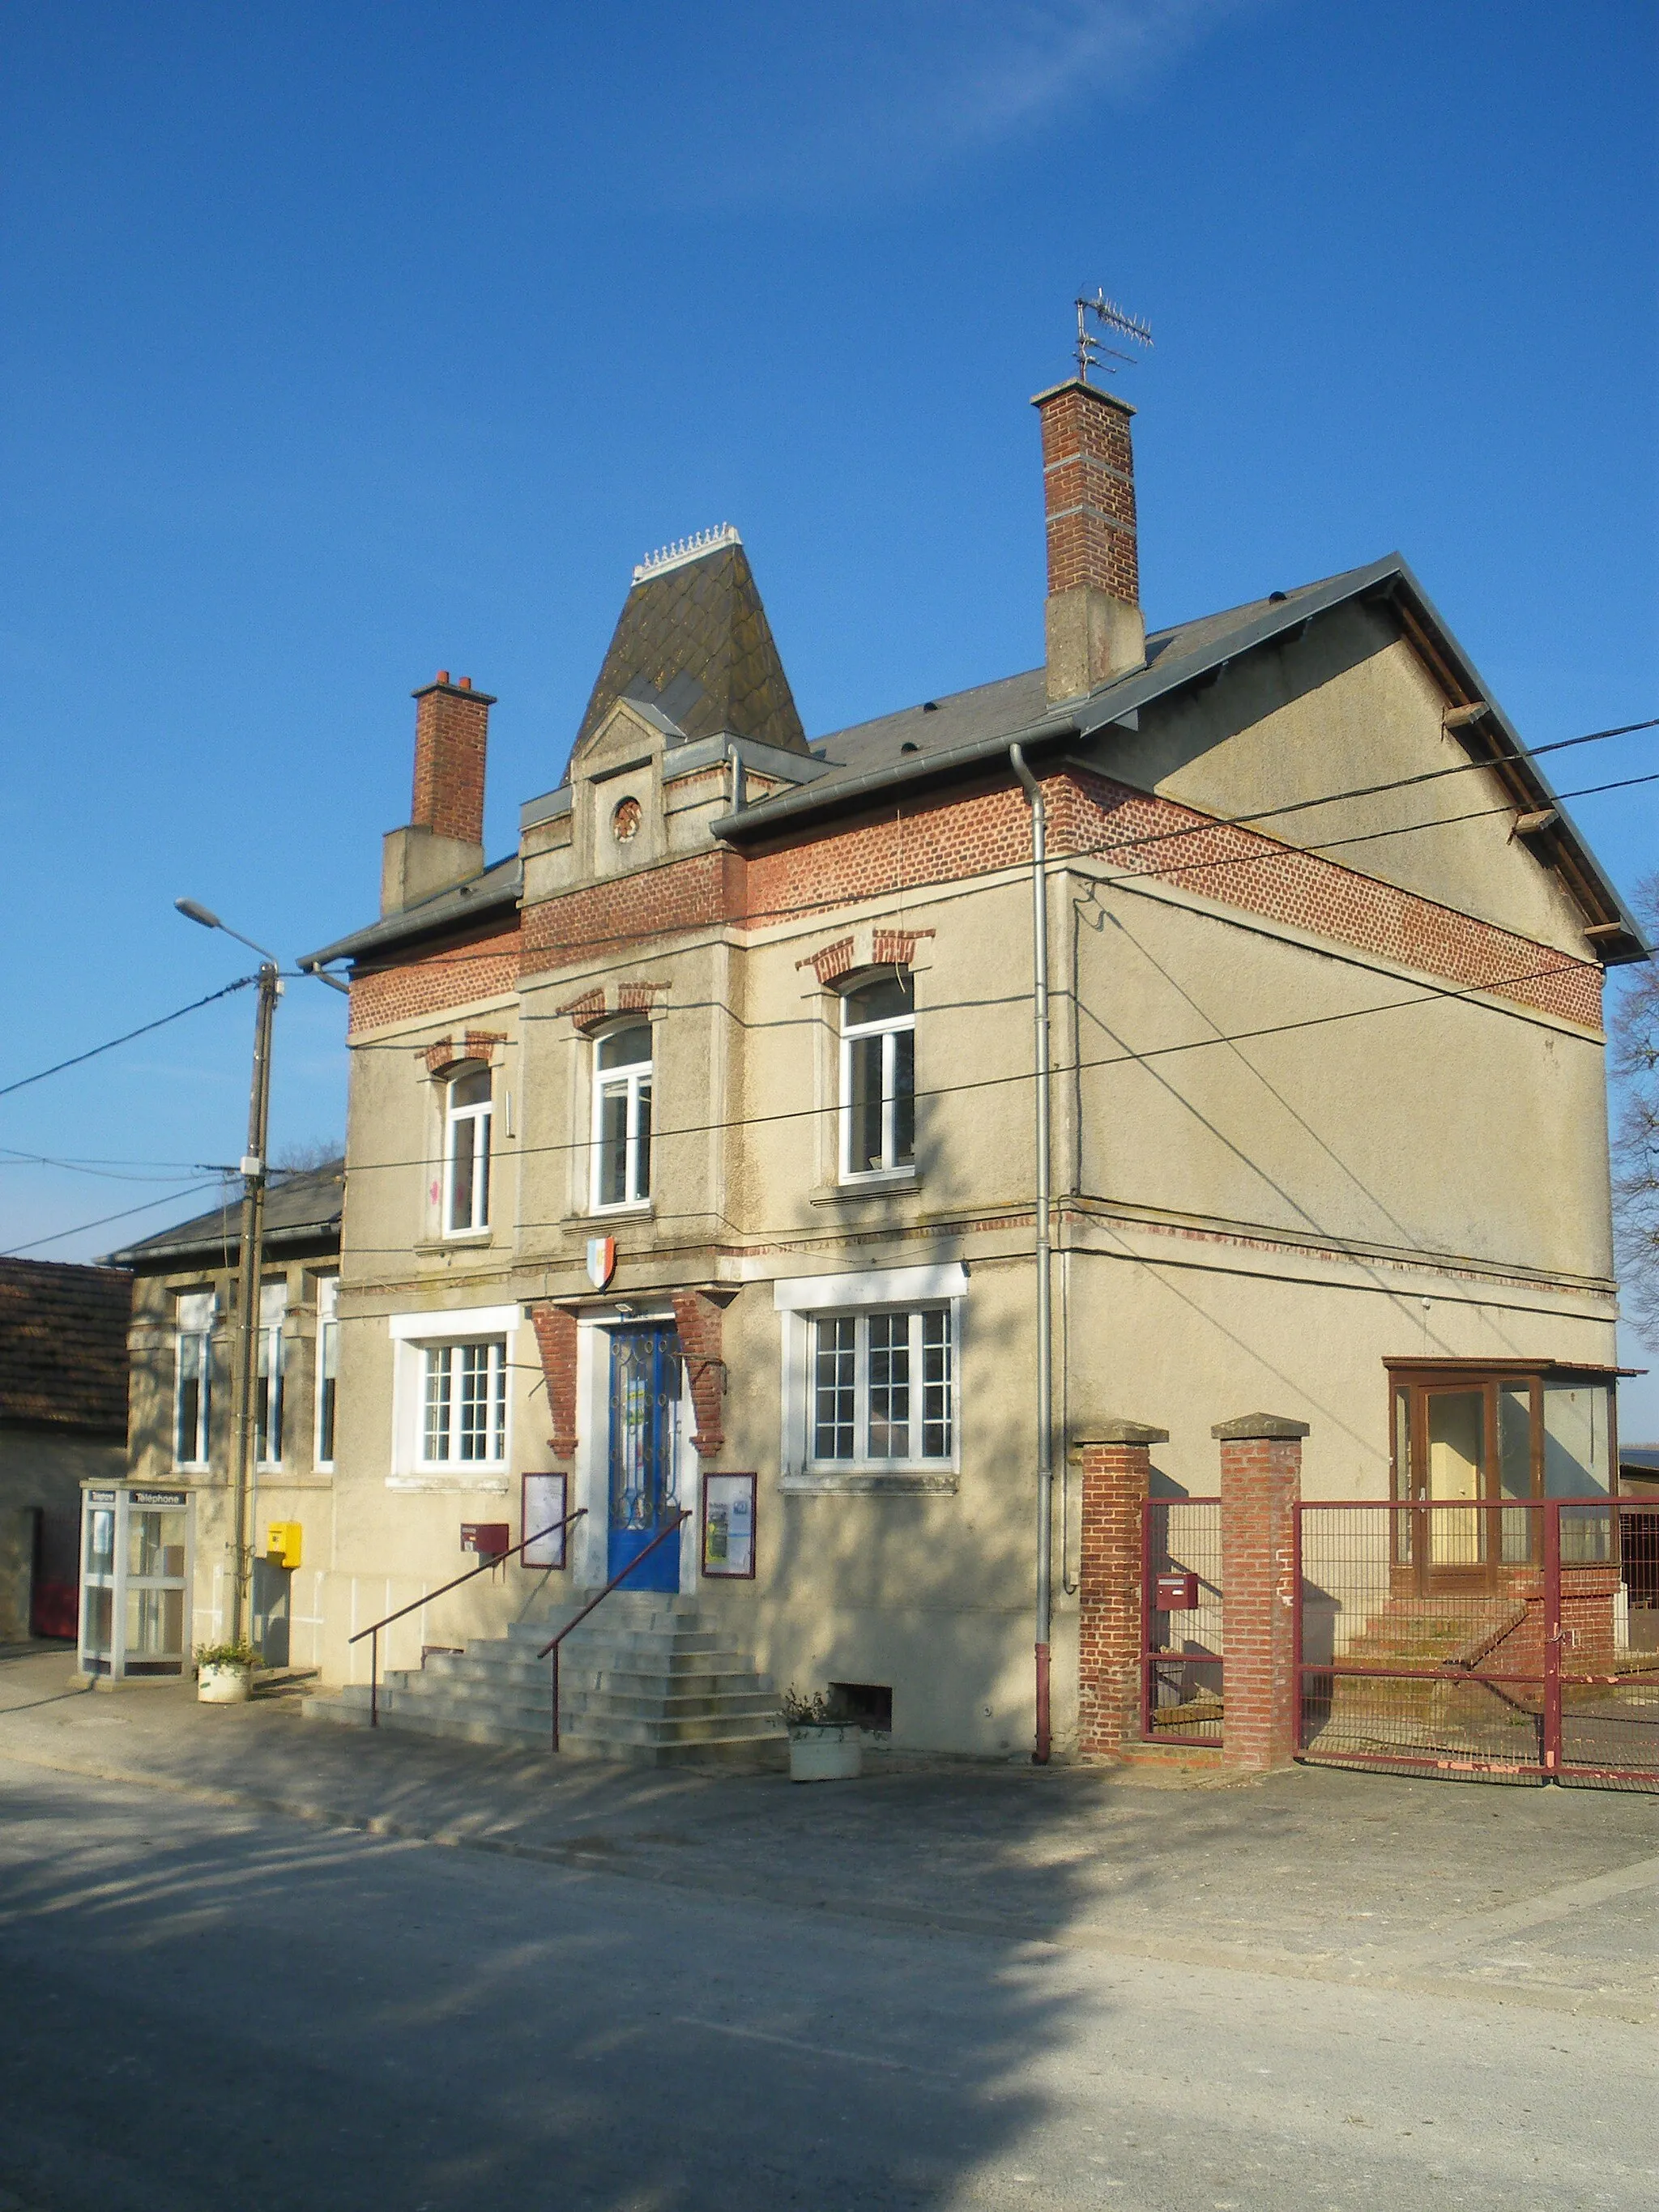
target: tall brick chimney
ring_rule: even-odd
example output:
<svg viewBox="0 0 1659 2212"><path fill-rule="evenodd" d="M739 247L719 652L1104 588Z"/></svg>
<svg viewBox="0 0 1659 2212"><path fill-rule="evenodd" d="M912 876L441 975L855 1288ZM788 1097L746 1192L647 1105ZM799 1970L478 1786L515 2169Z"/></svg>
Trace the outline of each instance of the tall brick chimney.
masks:
<svg viewBox="0 0 1659 2212"><path fill-rule="evenodd" d="M1042 431L1047 532L1048 586L1045 620L1048 696L1054 702L1073 698L1145 664L1145 625L1139 596L1131 421L1135 410L1114 394L1073 378L1036 397Z"/></svg>
<svg viewBox="0 0 1659 2212"><path fill-rule="evenodd" d="M400 911L424 897L475 876L483 866L483 829L489 710L495 698L473 689L470 677L452 684L447 671L440 671L434 681L411 694L417 702L412 810L410 825L389 833L384 841L381 913Z"/></svg>

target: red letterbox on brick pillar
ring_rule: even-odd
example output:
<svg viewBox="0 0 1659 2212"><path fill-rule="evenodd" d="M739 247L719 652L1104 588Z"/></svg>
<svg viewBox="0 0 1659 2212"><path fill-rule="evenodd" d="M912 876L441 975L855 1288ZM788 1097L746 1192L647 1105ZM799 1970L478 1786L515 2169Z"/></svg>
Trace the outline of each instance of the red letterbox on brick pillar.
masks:
<svg viewBox="0 0 1659 2212"><path fill-rule="evenodd" d="M1295 1508L1299 1499L1302 1448L1309 1424L1260 1413L1219 1424L1211 1431L1220 1445L1222 1575L1224 1611L1224 1756L1227 1764L1260 1771L1291 1764L1297 1748L1297 1688L1294 1668L1296 1612Z"/></svg>
<svg viewBox="0 0 1659 2212"><path fill-rule="evenodd" d="M1095 1425L1091 1434L1073 1442L1071 1456L1081 1468L1081 1539L1079 1563L1079 1753L1113 1758L1136 1729L1139 1708L1142 1589L1141 1512L1150 1487L1150 1447L1168 1440L1168 1431L1131 1421L1112 1419Z"/></svg>

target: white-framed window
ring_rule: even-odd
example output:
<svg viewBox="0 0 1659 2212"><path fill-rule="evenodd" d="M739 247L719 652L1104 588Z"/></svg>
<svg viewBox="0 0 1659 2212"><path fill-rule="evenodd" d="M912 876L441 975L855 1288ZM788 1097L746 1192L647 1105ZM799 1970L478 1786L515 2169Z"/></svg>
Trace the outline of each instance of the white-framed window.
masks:
<svg viewBox="0 0 1659 2212"><path fill-rule="evenodd" d="M796 1279L774 1283L774 1303L782 1316L784 1476L809 1484L877 1486L885 1476L949 1488L960 1462L961 1343L968 1275L960 1262Z"/></svg>
<svg viewBox="0 0 1659 2212"><path fill-rule="evenodd" d="M915 1164L915 1007L910 976L896 973L850 988L842 995L840 1079L841 1176L846 1181L911 1170Z"/></svg>
<svg viewBox="0 0 1659 2212"><path fill-rule="evenodd" d="M330 1274L316 1278L317 1314L314 1464L319 1471L332 1471L334 1461L339 1328L337 1306L339 1276Z"/></svg>
<svg viewBox="0 0 1659 2212"><path fill-rule="evenodd" d="M810 1463L903 1467L949 1464L954 1457L955 1403L954 1348L951 1308L942 1305L873 1313L835 1313L812 1316Z"/></svg>
<svg viewBox="0 0 1659 2212"><path fill-rule="evenodd" d="M284 1282L270 1282L261 1285L257 1349L255 1417L257 1465L262 1468L280 1468L283 1457L285 1376L285 1334L287 1289Z"/></svg>
<svg viewBox="0 0 1659 2212"><path fill-rule="evenodd" d="M507 1412L506 1341L501 1337L426 1345L421 1348L420 1465L434 1468L470 1465L500 1467L506 1460Z"/></svg>
<svg viewBox="0 0 1659 2212"><path fill-rule="evenodd" d="M178 1468L204 1468L209 1463L210 1443L212 1334L215 1315L215 1293L208 1291L179 1294L175 1301L176 1354L173 1433L173 1462Z"/></svg>
<svg viewBox="0 0 1659 2212"><path fill-rule="evenodd" d="M653 1074L651 1024L642 1018L599 1035L594 1043L591 1206L595 1212L643 1205L650 1199Z"/></svg>
<svg viewBox="0 0 1659 2212"><path fill-rule="evenodd" d="M474 1066L450 1079L445 1091L442 1190L443 1231L446 1236L473 1235L489 1228L493 1105L490 1069Z"/></svg>

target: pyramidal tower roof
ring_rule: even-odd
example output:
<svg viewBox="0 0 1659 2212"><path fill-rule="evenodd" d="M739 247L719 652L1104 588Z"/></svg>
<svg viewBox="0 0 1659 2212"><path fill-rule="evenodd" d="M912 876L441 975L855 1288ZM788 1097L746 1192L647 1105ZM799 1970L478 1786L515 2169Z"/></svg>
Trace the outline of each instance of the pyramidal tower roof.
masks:
<svg viewBox="0 0 1659 2212"><path fill-rule="evenodd" d="M740 538L733 527L726 524L664 549L639 565L579 730L574 750L579 755L618 698L653 706L692 740L726 732L803 754L808 748L799 714Z"/></svg>

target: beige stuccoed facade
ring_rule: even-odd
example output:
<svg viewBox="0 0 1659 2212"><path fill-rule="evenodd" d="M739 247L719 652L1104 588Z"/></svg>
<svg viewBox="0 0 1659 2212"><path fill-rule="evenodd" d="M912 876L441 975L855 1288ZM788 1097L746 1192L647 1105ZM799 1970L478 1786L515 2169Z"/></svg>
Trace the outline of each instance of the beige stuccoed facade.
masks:
<svg viewBox="0 0 1659 2212"><path fill-rule="evenodd" d="M506 1564L392 1626L382 1662L403 1668L605 1581L618 1562L618 1437L635 1434L617 1348L659 1327L671 1353L672 1504L688 1510L678 1586L778 1681L890 1691L895 1742L1005 1757L1031 1748L1036 1536L1031 823L1006 748L1023 744L1046 799L1052 1060L1054 1749L1075 1738L1079 1498L1067 1443L1125 1417L1169 1430L1158 1480L1195 1495L1216 1488L1214 1425L1255 1407L1307 1423L1306 1494L1379 1498L1390 1492L1389 1360L1519 1361L1607 1370L1615 1363L1600 989L1602 964L1643 951L1607 885L1495 714L1455 716L1485 696L1451 637L1398 560L1149 638L1146 663L1058 703L1042 670L806 745L740 547L731 534L638 574L563 783L526 808L515 859L482 866L482 696L444 678L422 690L416 822L445 782L447 714L465 720L466 791L446 815L460 878L410 903L390 877L382 919L315 957L349 963L354 1001L336 1459L326 1492L305 1502L319 1662L330 1682L367 1680L362 1627L463 1571L462 1524L522 1525L522 1476L561 1472L580 1521L562 1573ZM887 1059L886 1171L849 1171L849 993L874 985L912 1026L914 1081ZM705 1574L698 1517L711 1475L756 1475L753 1579ZM488 1204L454 1181L483 1101L488 1110ZM904 1368L908 1427L880 1390Z"/></svg>

